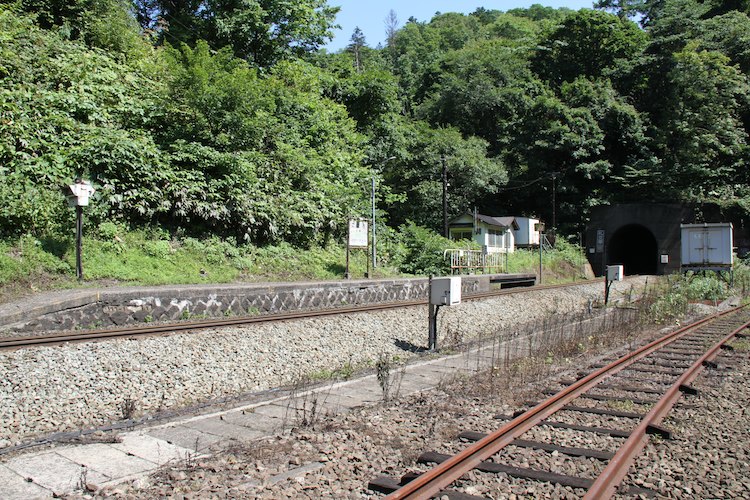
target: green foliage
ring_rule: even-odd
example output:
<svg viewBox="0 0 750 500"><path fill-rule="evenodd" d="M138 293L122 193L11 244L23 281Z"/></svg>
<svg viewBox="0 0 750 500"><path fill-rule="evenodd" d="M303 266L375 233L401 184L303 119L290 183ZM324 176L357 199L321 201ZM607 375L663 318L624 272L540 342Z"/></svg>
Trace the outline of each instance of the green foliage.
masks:
<svg viewBox="0 0 750 500"><path fill-rule="evenodd" d="M451 248L456 248L457 243L438 235L430 230L410 222L399 227L400 241L404 248L403 259L399 267L404 272L415 275L447 275L450 271L449 265L443 255L444 250Z"/></svg>
<svg viewBox="0 0 750 500"><path fill-rule="evenodd" d="M580 77L595 78L602 76L606 69L614 66L621 60L627 60L640 53L645 46L647 35L633 22L599 11L583 9L565 18L563 22L543 37L542 43L534 59L534 68L542 77L556 85L566 82L570 82Z"/></svg>
<svg viewBox="0 0 750 500"><path fill-rule="evenodd" d="M640 0L598 2L603 11L556 9L539 5L504 12L479 8L472 14L441 13L424 23L411 19L400 29L392 28L386 49L371 49L357 33L349 48L335 55L316 51L329 36L338 10L322 0L190 1L138 0L133 6L120 0L23 0L0 4L0 202L0 237L31 235L41 241L70 232L73 216L59 189L81 174L91 178L98 191L86 213L86 231L93 227L104 251L123 259L130 250L125 228L142 226L162 235L139 251L147 258L169 261L186 246L201 246L217 265L257 272L249 253L238 255L212 241L235 241L254 249L322 247L343 238L346 218L369 213L369 182L376 179L378 219L404 231L383 230L383 260L414 273L438 268L405 241L431 241L417 226L436 229L441 225L442 167L448 171L448 213L451 218L477 206L483 213L533 215L550 221L553 195L556 199L558 228L571 233L585 223L589 208L603 203L637 201L715 201L741 215L750 213L749 134L750 20L746 1ZM314 264L324 274L329 259ZM642 14L640 27L627 19ZM111 275L127 275L123 268L111 270ZM181 234L177 247L169 235Z"/></svg>
<svg viewBox="0 0 750 500"><path fill-rule="evenodd" d="M712 273L706 274L698 274L676 275L670 276L663 280L652 293L655 299L650 308L651 319L658 323L663 323L677 319L687 313L690 302L710 301L714 303L720 302L726 299L732 294L739 293L746 296L748 288L748 268L742 261L738 261L735 267L736 273L734 287L730 288L729 284L720 277Z"/></svg>
<svg viewBox="0 0 750 500"><path fill-rule="evenodd" d="M227 49L211 54L207 44L200 42L194 50L184 45L180 51L169 51L170 65L176 78L170 84L171 105L168 111L168 122L163 133L172 151L172 160L181 174L181 185L174 204L174 213L181 224L194 221L222 234L230 234L247 241L267 242L285 240L305 245L339 230L347 215L346 208L364 204L364 192L356 183L368 175L360 165L359 137L344 108L321 96L320 73L305 62L280 63L272 74L260 79L246 63L234 58Z"/></svg>
<svg viewBox="0 0 750 500"><path fill-rule="evenodd" d="M585 269L588 263L579 246L569 242L563 238L557 237L555 248L542 252L543 283L556 283L572 281L586 278ZM529 273L538 275L539 269L539 250L518 249L508 255L508 273Z"/></svg>
<svg viewBox="0 0 750 500"><path fill-rule="evenodd" d="M449 219L471 209L480 200L497 192L507 179L505 169L500 161L487 157L487 142L475 137L463 138L457 130L450 128L434 129L418 121L405 139L406 157L394 159L384 166L384 179L392 188L394 196L389 210L391 223L398 224L412 219L416 224L436 229L442 226L442 170L444 164L448 175Z"/></svg>
<svg viewBox="0 0 750 500"><path fill-rule="evenodd" d="M105 49L132 58L140 58L147 54L147 43L141 38L138 25L132 16L130 3L123 0L21 0L14 5L23 11L33 14L38 25L45 29L56 29L67 39L85 41L89 46Z"/></svg>
<svg viewBox="0 0 750 500"><path fill-rule="evenodd" d="M662 324L671 322L683 316L687 312L688 306L688 300L686 296L682 294L673 292L667 289L658 294L655 301L651 305L648 312L648 320L657 324Z"/></svg>
<svg viewBox="0 0 750 500"><path fill-rule="evenodd" d="M117 61L102 51L92 50L78 43L65 41L57 34L34 28L27 17L18 17L0 6L0 31L8 35L0 38L4 77L0 85L0 170L8 180L0 189L0 230L6 234L32 233L41 235L59 228L71 219L59 189L78 175L89 175L100 188L96 217L117 216L149 217L157 210L162 202L157 191L139 189L144 182L162 183L167 172L159 167L161 155L149 135L134 128L146 126L152 113L153 95L158 89L157 84L135 68Z"/></svg>
<svg viewBox="0 0 750 500"><path fill-rule="evenodd" d="M159 0L136 0L134 4L141 27L153 33L158 41L177 45L184 43L192 46L202 39L215 49L228 48L234 55L259 67L269 67L281 60L299 57L315 50L332 37L331 30L334 26L334 18L340 8L328 6L324 0L257 0L245 2L234 0L218 0L175 2Z"/></svg>
<svg viewBox="0 0 750 500"><path fill-rule="evenodd" d="M729 285L719 277L714 274L699 276L687 274L683 279L673 281L674 292L684 295L688 300L693 301L705 300L718 301L726 299L729 293Z"/></svg>

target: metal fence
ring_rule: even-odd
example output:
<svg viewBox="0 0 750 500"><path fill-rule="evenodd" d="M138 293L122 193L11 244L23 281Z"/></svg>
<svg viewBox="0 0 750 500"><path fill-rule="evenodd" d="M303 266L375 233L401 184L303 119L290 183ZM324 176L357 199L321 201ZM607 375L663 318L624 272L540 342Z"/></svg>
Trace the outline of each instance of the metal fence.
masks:
<svg viewBox="0 0 750 500"><path fill-rule="evenodd" d="M485 253L480 250L448 249L444 251L444 259L450 264L451 274L475 273L479 272L484 273L499 273L506 272L507 260L506 253Z"/></svg>

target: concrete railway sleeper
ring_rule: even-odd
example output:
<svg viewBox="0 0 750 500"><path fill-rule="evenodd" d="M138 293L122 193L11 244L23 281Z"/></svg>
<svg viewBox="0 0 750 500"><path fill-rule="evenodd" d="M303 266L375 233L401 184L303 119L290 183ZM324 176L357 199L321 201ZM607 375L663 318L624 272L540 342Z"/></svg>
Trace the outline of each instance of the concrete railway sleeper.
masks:
<svg viewBox="0 0 750 500"><path fill-rule="evenodd" d="M386 477L375 478L368 486L372 490L387 493L389 499L456 498L478 498L460 490L473 480L481 480L483 474L505 474L510 477L549 482L572 488L581 496L590 499L609 498L616 494L656 496L658 491L621 484L631 466L652 435L671 440L672 431L660 425L682 394L697 394L691 384L704 368L717 368L714 359L730 340L743 337L750 324L750 310L743 306L707 317L672 332L603 366L588 374L579 373L579 380L561 380L563 388L539 404L531 404L511 417L498 414L496 418L508 421L500 429L488 434L466 431L459 434L459 439L473 442L454 455L435 452L424 453L418 458L418 463L437 463L435 467L420 473L408 474L399 481ZM555 470L544 470L514 463L511 447L524 447L583 459L591 470L577 469L578 474L563 474ZM542 427L553 433L573 431L600 435L599 439L609 439L608 450L566 445L554 438L541 442L530 438L531 430ZM638 394L650 395L650 399L638 398ZM679 350L679 359L675 359L675 350Z"/></svg>

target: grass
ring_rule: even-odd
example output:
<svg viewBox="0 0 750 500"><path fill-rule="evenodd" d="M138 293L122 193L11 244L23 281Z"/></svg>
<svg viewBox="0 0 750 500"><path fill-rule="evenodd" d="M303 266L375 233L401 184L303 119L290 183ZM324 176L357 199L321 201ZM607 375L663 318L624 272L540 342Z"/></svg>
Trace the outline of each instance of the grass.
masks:
<svg viewBox="0 0 750 500"><path fill-rule="evenodd" d="M203 239L175 236L158 229L129 230L118 224L107 222L85 232L83 244L83 270L85 281L80 283L75 279L75 243L72 235L40 237L26 236L16 240L0 240L0 302L6 302L35 292L93 286L186 284L281 281L329 280L342 279L345 273L346 253L343 244L333 243L323 246L301 249L285 243L269 246L240 245L214 236ZM379 267L370 273L375 278L385 278L414 276L401 269L415 270L415 262L406 262L410 254L402 250L412 243L407 234L388 229L389 238L380 238L384 248L379 248ZM572 281L582 277L583 259L576 247L560 239L556 251L544 253L544 283ZM510 272L537 272L539 253L521 250L509 256ZM350 256L350 270L353 278L364 278L370 258L364 250L352 250ZM442 256L442 249L435 256Z"/></svg>
<svg viewBox="0 0 750 500"><path fill-rule="evenodd" d="M554 251L542 251L543 284L554 284L586 279L586 273L587 261L580 248L559 237ZM539 250L532 250L520 249L508 255L508 273L539 273Z"/></svg>
<svg viewBox="0 0 750 500"><path fill-rule="evenodd" d="M343 246L332 245L307 249L298 249L286 244L261 248L250 245L239 246L217 239L171 238L145 231L121 231L111 234L96 234L83 238L83 269L85 281L79 284L75 276L75 245L73 240L62 237L42 239L27 236L14 241L0 241L0 302L6 301L36 292L92 286L185 284L342 279L345 271L346 254ZM364 278L367 266L367 256L363 250L354 250L350 257L350 269L353 278ZM392 268L378 267L374 275L381 277L397 276L399 272Z"/></svg>

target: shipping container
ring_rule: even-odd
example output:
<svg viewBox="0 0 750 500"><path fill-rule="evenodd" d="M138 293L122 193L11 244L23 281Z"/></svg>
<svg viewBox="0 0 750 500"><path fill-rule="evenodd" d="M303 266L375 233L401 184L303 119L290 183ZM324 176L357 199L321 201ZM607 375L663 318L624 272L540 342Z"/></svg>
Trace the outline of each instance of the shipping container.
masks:
<svg viewBox="0 0 750 500"><path fill-rule="evenodd" d="M686 268L700 268L704 269L717 268L727 268L733 266L733 227L731 223L706 223L702 224L681 224L681 267Z"/></svg>

